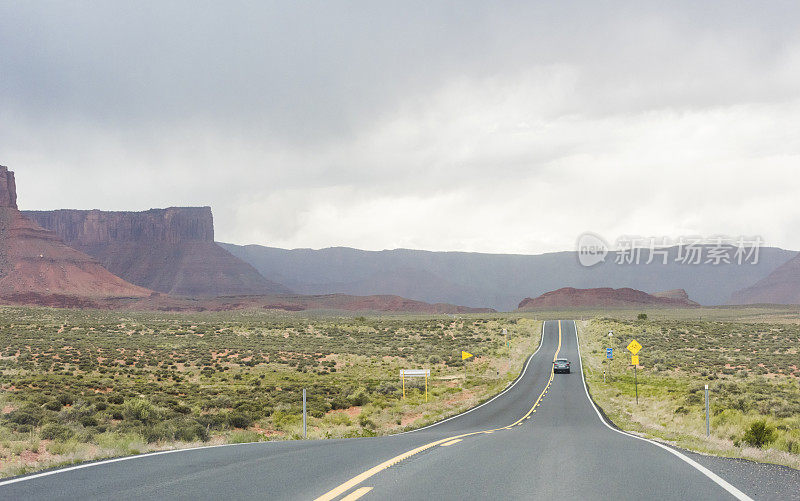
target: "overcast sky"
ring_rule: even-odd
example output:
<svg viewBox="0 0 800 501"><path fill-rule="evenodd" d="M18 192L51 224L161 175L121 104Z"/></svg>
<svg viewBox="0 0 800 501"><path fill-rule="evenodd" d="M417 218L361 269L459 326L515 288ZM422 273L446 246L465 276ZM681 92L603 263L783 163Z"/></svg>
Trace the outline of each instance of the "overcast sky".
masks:
<svg viewBox="0 0 800 501"><path fill-rule="evenodd" d="M611 240L622 234L677 237L684 235L760 235L771 245L800 250L800 8L796 2L465 2L228 2L0 2L0 162L16 172L21 209L87 208L135 210L178 205L212 205L218 241L294 248L339 246L528 253L573 249L578 235L589 229Z"/></svg>

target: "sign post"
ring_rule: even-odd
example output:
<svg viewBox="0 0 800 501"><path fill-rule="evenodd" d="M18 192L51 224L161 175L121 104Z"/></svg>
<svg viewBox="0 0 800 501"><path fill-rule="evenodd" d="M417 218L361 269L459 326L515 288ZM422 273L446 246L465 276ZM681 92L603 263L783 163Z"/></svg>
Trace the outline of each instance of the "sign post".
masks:
<svg viewBox="0 0 800 501"><path fill-rule="evenodd" d="M303 426L304 438L307 438L307 423L306 402L306 390L304 387L302 395L303 399L302 403L303 405Z"/></svg>
<svg viewBox="0 0 800 501"><path fill-rule="evenodd" d="M400 372L401 379L403 383L403 397L405 400L405 378L425 378L425 401L428 402L428 379L430 375L430 369L401 369Z"/></svg>
<svg viewBox="0 0 800 501"><path fill-rule="evenodd" d="M637 354L643 346L634 339L628 344L627 348L631 353L631 363L634 368L634 379L635 387L636 403L638 406L638 387L637 372L637 368L639 364L639 358Z"/></svg>
<svg viewBox="0 0 800 501"><path fill-rule="evenodd" d="M468 352L462 350L461 354L462 356L462 361L469 359L469 358L474 356L474 355ZM464 382L466 386L468 372L467 367L468 367L466 363L464 364L465 370L465 378Z"/></svg>

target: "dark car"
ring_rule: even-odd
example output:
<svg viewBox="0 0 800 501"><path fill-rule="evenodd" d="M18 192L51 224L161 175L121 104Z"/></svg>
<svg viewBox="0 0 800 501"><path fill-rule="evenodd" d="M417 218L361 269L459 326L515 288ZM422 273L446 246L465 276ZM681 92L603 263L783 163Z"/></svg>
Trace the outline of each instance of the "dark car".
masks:
<svg viewBox="0 0 800 501"><path fill-rule="evenodd" d="M554 362L554 373L570 373L570 364L569 360L565 359L556 359Z"/></svg>

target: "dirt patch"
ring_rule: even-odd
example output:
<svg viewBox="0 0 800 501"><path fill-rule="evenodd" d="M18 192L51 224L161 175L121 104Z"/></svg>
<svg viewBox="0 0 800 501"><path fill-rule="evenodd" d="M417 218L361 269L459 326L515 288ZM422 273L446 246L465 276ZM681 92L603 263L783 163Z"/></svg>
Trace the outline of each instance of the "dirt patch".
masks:
<svg viewBox="0 0 800 501"><path fill-rule="evenodd" d="M404 427L411 424L422 417L422 413L415 413L413 414L408 414L404 415L401 419L401 427Z"/></svg>

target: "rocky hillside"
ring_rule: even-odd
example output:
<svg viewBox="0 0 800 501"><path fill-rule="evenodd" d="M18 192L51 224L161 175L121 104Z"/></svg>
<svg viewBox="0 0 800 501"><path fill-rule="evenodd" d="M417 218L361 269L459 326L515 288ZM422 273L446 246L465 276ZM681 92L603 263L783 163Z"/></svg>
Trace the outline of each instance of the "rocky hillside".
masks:
<svg viewBox="0 0 800 501"><path fill-rule="evenodd" d="M172 207L135 212L66 209L50 211L24 211L25 215L43 227L56 232L69 246L94 257L111 272L133 283L152 290L170 294L190 296L253 295L291 292L288 288L264 278L250 265L229 253L214 242L213 216L210 207Z"/></svg>
<svg viewBox="0 0 800 501"><path fill-rule="evenodd" d="M8 301L23 297L35 299L53 294L79 295L89 297L102 297L117 296L134 297L149 296L151 291L131 284L107 271L93 258L64 244L57 235L44 229L21 214L16 205L16 189L14 173L0 165L0 295Z"/></svg>
<svg viewBox="0 0 800 501"><path fill-rule="evenodd" d="M735 292L731 299L730 304L756 304L761 303L784 304L800 304L800 254L798 254L767 276L750 287Z"/></svg>
<svg viewBox="0 0 800 501"><path fill-rule="evenodd" d="M689 300L685 291L668 291L667 293L651 294L642 291L629 288L612 289L608 288L578 289L568 287L545 293L535 298L525 298L518 306L519 310L553 309L572 308L604 308L681 307L692 307L699 306L696 302Z"/></svg>

